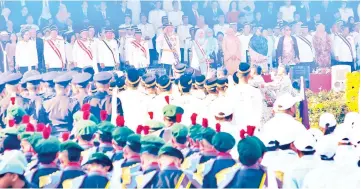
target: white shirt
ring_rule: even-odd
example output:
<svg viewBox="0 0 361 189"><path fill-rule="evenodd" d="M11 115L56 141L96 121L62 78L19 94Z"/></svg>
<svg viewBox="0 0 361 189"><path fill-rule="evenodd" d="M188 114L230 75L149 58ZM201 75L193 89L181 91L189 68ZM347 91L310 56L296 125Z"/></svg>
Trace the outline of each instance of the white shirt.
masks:
<svg viewBox="0 0 361 189"><path fill-rule="evenodd" d="M221 25L220 24L216 24L215 26L214 24L214 34L216 35L219 33L217 32L222 32L224 35L226 31L229 27L229 24L225 24Z"/></svg>
<svg viewBox="0 0 361 189"><path fill-rule="evenodd" d="M141 92L137 90L128 89L117 95L118 96L122 102L122 106L124 114L124 118L126 121L126 125L131 129L135 131L138 125L144 122L142 119L150 118L147 112L146 111L146 107L143 101L145 97L144 98L144 93Z"/></svg>
<svg viewBox="0 0 361 189"><path fill-rule="evenodd" d="M187 24L189 25L182 25L184 24L177 26L177 33L179 37L180 47L180 48L184 48L185 46L185 42L188 37L191 37L189 31L192 26L193 25Z"/></svg>
<svg viewBox="0 0 361 189"><path fill-rule="evenodd" d="M310 171L316 167L317 167L318 161L313 154L300 157L294 164L289 165L291 169L287 171L285 171L283 179L283 188L296 189L302 188L303 186L303 182L305 177Z"/></svg>
<svg viewBox="0 0 361 189"><path fill-rule="evenodd" d="M173 26L176 27L182 24L182 17L184 14L184 12L179 10L180 11L172 11L168 12L168 19L170 23L172 23Z"/></svg>
<svg viewBox="0 0 361 189"><path fill-rule="evenodd" d="M238 37L240 39L241 43L241 62L246 62L247 58L246 52L249 48L249 44L250 40L252 37L252 35L250 34L246 36L246 35L243 34Z"/></svg>
<svg viewBox="0 0 361 189"><path fill-rule="evenodd" d="M132 0L127 3L127 8L129 8L132 12L132 23L136 25L139 23L140 16L141 10L141 4L140 0Z"/></svg>
<svg viewBox="0 0 361 189"><path fill-rule="evenodd" d="M348 18L350 17L354 17L354 13L352 8L340 8L338 9L341 17L341 20L345 22L348 22Z"/></svg>
<svg viewBox="0 0 361 189"><path fill-rule="evenodd" d="M129 50L127 56L130 66L131 65L138 69L141 68L147 68L150 62L148 45L147 41L143 40L142 40L139 42L135 42L135 40L133 40L129 46Z"/></svg>
<svg viewBox="0 0 361 189"><path fill-rule="evenodd" d="M313 46L312 37L311 35L306 35L308 36L301 36L301 37L297 36L296 38L299 51L299 54L300 62L313 62L314 58L314 50ZM306 38L307 42L304 41ZM300 38L302 37L302 39Z"/></svg>
<svg viewBox="0 0 361 189"><path fill-rule="evenodd" d="M168 0L164 0L163 3L163 10L166 10L164 11L169 12L173 10L173 1L178 1L179 10L182 10L181 3L181 1L179 0L174 0L172 1Z"/></svg>
<svg viewBox="0 0 361 189"><path fill-rule="evenodd" d="M190 117L191 117L193 113L198 113L196 114L200 115L200 107L201 101L193 96L189 93L181 95L175 97L173 104L181 107L184 109L184 113L182 117L182 123L186 125L190 125L191 123Z"/></svg>
<svg viewBox="0 0 361 189"><path fill-rule="evenodd" d="M49 66L49 68L60 68L65 67L65 47L64 40L60 37L58 37L55 41L50 39L44 41L44 54L45 64ZM53 42L55 46L55 50L56 49L60 52L59 56L49 44L49 42Z"/></svg>
<svg viewBox="0 0 361 189"><path fill-rule="evenodd" d="M333 44L334 54L335 57L338 57L339 61L344 62L352 62L354 57L355 59L356 57L356 52L355 48L354 39L350 35L345 38L346 37L341 36L341 34L337 36L336 36ZM346 40L348 43L348 44L345 42ZM350 48L351 45L351 50Z"/></svg>
<svg viewBox="0 0 361 189"><path fill-rule="evenodd" d="M148 19L149 23L153 25L154 29L155 30L156 30L160 27L162 26L162 17L167 15L165 11L163 10L153 10L149 12L149 15Z"/></svg>
<svg viewBox="0 0 361 189"><path fill-rule="evenodd" d="M282 14L282 19L287 22L293 22L294 20L294 12L296 11L296 7L292 5L288 7L286 6L282 6L280 7L280 11Z"/></svg>
<svg viewBox="0 0 361 189"><path fill-rule="evenodd" d="M85 41L76 41L73 47L73 57L74 61L77 65L77 67L82 68L89 66L96 66L97 62L97 58L96 51L94 51L95 48L91 46L96 44L92 43L88 40Z"/></svg>
<svg viewBox="0 0 361 189"><path fill-rule="evenodd" d="M74 45L70 43L66 43L65 46L65 50L66 58L68 65L70 62L74 62L73 55L73 47Z"/></svg>
<svg viewBox="0 0 361 189"><path fill-rule="evenodd" d="M155 35L155 31L152 25L148 23L144 24L139 24L138 27L142 32L142 36L143 38L148 37L151 39L147 40L148 44L148 48L150 49L154 49L154 45L153 44L152 39Z"/></svg>
<svg viewBox="0 0 361 189"><path fill-rule="evenodd" d="M99 58L99 63L103 63L106 67L114 67L116 63L119 63L119 51L118 46L116 40L113 39L109 41L107 40L100 41L98 46ZM108 48L104 42L106 42L109 47L110 48Z"/></svg>
<svg viewBox="0 0 361 189"><path fill-rule="evenodd" d="M20 40L16 45L15 58L16 66L20 67L37 66L38 64L38 59L37 52L36 43L34 40L30 40L26 41Z"/></svg>

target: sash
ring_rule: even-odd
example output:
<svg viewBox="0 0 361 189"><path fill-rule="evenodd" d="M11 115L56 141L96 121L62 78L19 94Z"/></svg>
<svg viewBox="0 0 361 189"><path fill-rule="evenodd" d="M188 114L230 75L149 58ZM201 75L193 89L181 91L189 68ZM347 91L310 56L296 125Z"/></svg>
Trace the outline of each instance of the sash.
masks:
<svg viewBox="0 0 361 189"><path fill-rule="evenodd" d="M62 64L62 69L64 66L64 64L61 53L52 40L47 40L47 41L50 46L54 51L57 55L60 60L61 60Z"/></svg>
<svg viewBox="0 0 361 189"><path fill-rule="evenodd" d="M137 48L138 48L143 52L145 57L147 57L147 53L145 47L143 46L135 40L134 39L131 43Z"/></svg>
<svg viewBox="0 0 361 189"><path fill-rule="evenodd" d="M106 40L102 40L103 42L110 51L112 55L114 62L114 64L116 64L116 60L114 56L114 54L110 47L109 46L105 41Z"/></svg>
<svg viewBox="0 0 361 189"><path fill-rule="evenodd" d="M88 55L91 60L93 60L93 56L91 50L88 49L82 41L78 40L77 41L77 42L81 49L85 51Z"/></svg>
<svg viewBox="0 0 361 189"><path fill-rule="evenodd" d="M210 63L209 59L208 59L206 54L204 50L196 40L194 40L194 41L198 48L201 52L202 54L206 59L206 63L209 64Z"/></svg>
<svg viewBox="0 0 361 189"><path fill-rule="evenodd" d="M165 33L164 36L164 37L169 47L172 51L174 57L176 61L176 65L177 64L181 63L179 61L179 57L174 48L170 42L168 37Z"/></svg>
<svg viewBox="0 0 361 189"><path fill-rule="evenodd" d="M306 37L302 36L298 36L301 40L305 42L310 48L313 53L312 43L311 45L311 43Z"/></svg>
<svg viewBox="0 0 361 189"><path fill-rule="evenodd" d="M351 53L353 59L353 56L354 58L352 48L350 43L346 38L341 35L337 34L338 36L338 38L339 36L341 40L342 38L342 40L348 47Z"/></svg>

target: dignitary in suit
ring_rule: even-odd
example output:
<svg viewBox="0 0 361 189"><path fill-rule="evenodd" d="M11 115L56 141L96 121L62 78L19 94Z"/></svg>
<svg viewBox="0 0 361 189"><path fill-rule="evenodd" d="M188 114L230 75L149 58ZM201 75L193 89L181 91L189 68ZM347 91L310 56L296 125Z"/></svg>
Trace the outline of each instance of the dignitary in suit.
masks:
<svg viewBox="0 0 361 189"><path fill-rule="evenodd" d="M188 14L189 22L190 24L194 26L197 24L197 21L200 16L200 14L198 10L198 3L197 1L193 1L191 7L192 8L185 13L187 16Z"/></svg>
<svg viewBox="0 0 361 189"><path fill-rule="evenodd" d="M23 31L22 32L22 40L19 41L16 46L15 57L15 61L17 70L19 70L22 74L29 70L33 70L37 69L38 63L38 58L37 53L36 42L35 41L30 39L30 34L29 30L25 30Z"/></svg>
<svg viewBox="0 0 361 189"><path fill-rule="evenodd" d="M153 25L155 31L160 27L162 26L162 18L168 14L163 10L162 9L162 1L159 0L155 2L155 8L149 12L148 21L149 23Z"/></svg>
<svg viewBox="0 0 361 189"><path fill-rule="evenodd" d="M76 70L81 70L86 67L92 67L96 68L97 64L97 55L95 49L95 43L92 43L89 39L89 35L88 28L84 28L79 31L80 35L80 39L77 39L74 44L72 53L75 66Z"/></svg>
<svg viewBox="0 0 361 189"><path fill-rule="evenodd" d="M350 35L349 30L349 26L342 26L341 34L337 34L333 43L333 46L335 58L337 62L336 65L348 65L350 66L352 71L356 68L354 68L354 64L356 57L356 53L354 40L352 36Z"/></svg>
<svg viewBox="0 0 361 189"><path fill-rule="evenodd" d="M65 45L64 41L62 37L58 36L58 30L56 26L52 26L50 29L50 36L49 38L44 40L44 55L45 65L48 71L60 71L64 69L65 69Z"/></svg>
<svg viewBox="0 0 361 189"><path fill-rule="evenodd" d="M156 56L156 51L154 47L153 40L153 39L155 35L155 31L152 25L153 24L148 23L147 20L147 15L141 13L140 16L140 24L138 24L138 29L140 29L142 34L142 36L147 43L148 44L150 60L150 64L152 64L153 60L155 60L157 55Z"/></svg>
<svg viewBox="0 0 361 189"><path fill-rule="evenodd" d="M125 15L132 15L132 10L127 7L128 2L125 0L121 0L121 2L114 2L117 4L111 4L110 9L111 7L112 21L112 26L114 29L119 27L120 25L124 23L125 17ZM139 16L137 15L133 15L133 19L135 16ZM119 4L121 5L118 5Z"/></svg>
<svg viewBox="0 0 361 189"><path fill-rule="evenodd" d="M315 54L315 50L312 41L312 37L309 33L308 26L306 25L302 25L301 28L301 35L296 36L296 38L299 50L299 57L300 63L301 65L309 67L311 72L315 69L314 60Z"/></svg>
<svg viewBox="0 0 361 189"><path fill-rule="evenodd" d="M99 70L105 71L114 70L112 69L118 70L119 64L119 51L117 43L114 37L113 29L107 28L105 30L105 39L100 41L98 45L99 63L100 63L99 68L100 66Z"/></svg>
<svg viewBox="0 0 361 189"><path fill-rule="evenodd" d="M150 60L149 50L148 45L148 41L142 39L142 34L141 30L136 30L135 33L135 39L130 42L127 56L126 56L130 66L131 66L137 69L142 69L144 70L149 66Z"/></svg>
<svg viewBox="0 0 361 189"><path fill-rule="evenodd" d="M211 6L208 7L205 12L206 18L206 22L209 26L209 27L213 28L214 25L219 22L219 17L220 15L224 15L224 13L220 8L218 3L219 2L214 0L211 2Z"/></svg>

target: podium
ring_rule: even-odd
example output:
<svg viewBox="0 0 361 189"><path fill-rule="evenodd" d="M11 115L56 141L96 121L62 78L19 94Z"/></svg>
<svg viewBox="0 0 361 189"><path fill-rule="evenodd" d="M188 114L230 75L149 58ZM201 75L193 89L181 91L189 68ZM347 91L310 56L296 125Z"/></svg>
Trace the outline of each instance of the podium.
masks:
<svg viewBox="0 0 361 189"><path fill-rule="evenodd" d="M315 93L317 93L321 91L330 91L332 86L332 78L331 73L326 73L328 74L310 74L310 90Z"/></svg>

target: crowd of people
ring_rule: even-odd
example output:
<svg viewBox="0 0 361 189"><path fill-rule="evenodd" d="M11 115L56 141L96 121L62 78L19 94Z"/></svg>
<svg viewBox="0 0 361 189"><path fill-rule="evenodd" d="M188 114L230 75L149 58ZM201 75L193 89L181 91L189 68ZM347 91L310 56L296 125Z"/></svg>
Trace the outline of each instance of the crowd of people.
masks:
<svg viewBox="0 0 361 189"><path fill-rule="evenodd" d="M319 128L310 128L296 119L298 104L305 100L304 83L300 82L301 90L293 88L289 72L292 65L304 65L312 70L329 68L334 65L349 65L351 70L359 70L359 25L358 18L359 2L317 2L189 1L83 1L0 1L2 12L0 19L1 60L0 94L0 188L225 188L360 188L360 113L348 111L342 124L331 113L325 112L319 117ZM265 72L271 74L271 81L266 82L262 76Z"/></svg>

